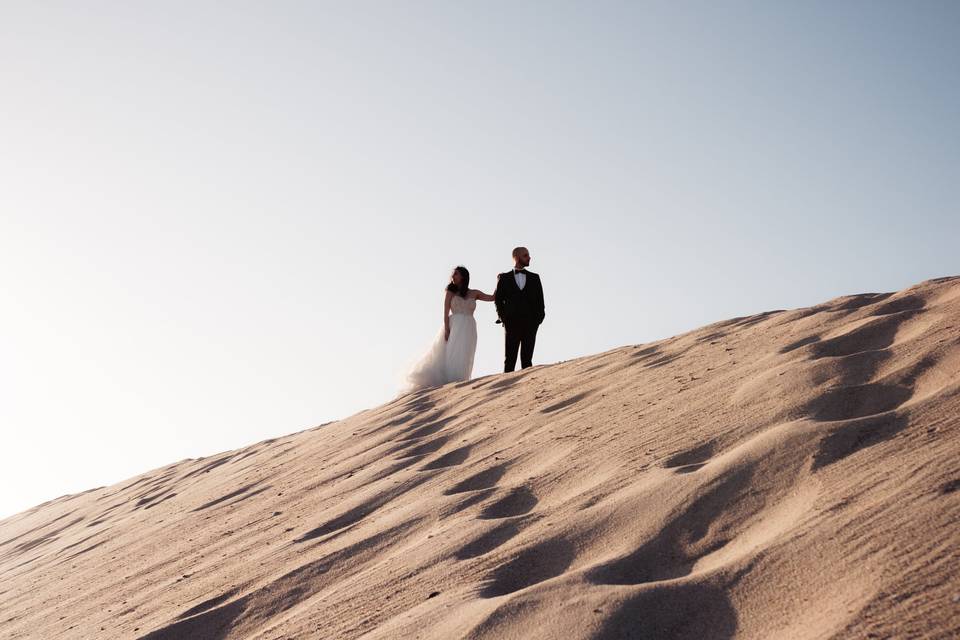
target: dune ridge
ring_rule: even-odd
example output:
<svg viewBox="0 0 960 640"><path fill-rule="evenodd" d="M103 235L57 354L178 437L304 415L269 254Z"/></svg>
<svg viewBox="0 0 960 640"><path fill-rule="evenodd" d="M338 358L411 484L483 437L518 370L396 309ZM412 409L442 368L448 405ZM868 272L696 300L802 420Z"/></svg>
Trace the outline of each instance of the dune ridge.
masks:
<svg viewBox="0 0 960 640"><path fill-rule="evenodd" d="M414 393L350 418L202 459L181 461L110 486L55 499L0 522L0 638L345 638L593 639L644 638L960 638L960 276L926 281L898 293L848 295L810 308L771 312L723 321L655 343L622 347L607 353Z"/></svg>

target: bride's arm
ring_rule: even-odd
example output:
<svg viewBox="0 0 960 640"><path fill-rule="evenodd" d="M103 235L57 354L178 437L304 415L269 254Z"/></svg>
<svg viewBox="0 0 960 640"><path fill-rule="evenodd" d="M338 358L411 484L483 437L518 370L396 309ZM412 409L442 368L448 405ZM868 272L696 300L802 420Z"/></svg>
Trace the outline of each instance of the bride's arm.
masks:
<svg viewBox="0 0 960 640"><path fill-rule="evenodd" d="M446 290L444 304L444 314L445 340L449 340L450 330L450 321L451 303L454 293Z"/></svg>
<svg viewBox="0 0 960 640"><path fill-rule="evenodd" d="M486 294L479 290L474 290L475 298L481 301L491 301L491 302L495 300L495 296L493 295Z"/></svg>

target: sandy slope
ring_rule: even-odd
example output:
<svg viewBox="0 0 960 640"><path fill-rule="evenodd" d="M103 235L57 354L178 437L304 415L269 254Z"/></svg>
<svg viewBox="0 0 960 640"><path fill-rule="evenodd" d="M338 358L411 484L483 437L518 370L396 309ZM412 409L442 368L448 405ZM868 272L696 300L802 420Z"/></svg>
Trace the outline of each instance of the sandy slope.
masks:
<svg viewBox="0 0 960 640"><path fill-rule="evenodd" d="M758 638L941 638L960 637L960 288L960 278L926 282L897 294L869 294L840 298L813 308L769 313L722 322L668 340L410 395L345 420L204 459L179 462L116 485L54 500L0 522L0 638Z"/></svg>

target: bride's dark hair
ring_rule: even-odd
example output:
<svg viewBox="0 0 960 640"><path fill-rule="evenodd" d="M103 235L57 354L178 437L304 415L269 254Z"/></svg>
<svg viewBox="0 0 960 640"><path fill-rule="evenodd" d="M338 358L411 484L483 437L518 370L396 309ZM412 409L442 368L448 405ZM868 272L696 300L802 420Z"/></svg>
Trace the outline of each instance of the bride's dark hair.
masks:
<svg viewBox="0 0 960 640"><path fill-rule="evenodd" d="M457 266L454 270L455 272L459 272L461 276L461 282L459 288L452 280L453 276L451 273L451 281L446 288L447 291L451 291L460 296L466 298L469 290L470 273L464 266Z"/></svg>

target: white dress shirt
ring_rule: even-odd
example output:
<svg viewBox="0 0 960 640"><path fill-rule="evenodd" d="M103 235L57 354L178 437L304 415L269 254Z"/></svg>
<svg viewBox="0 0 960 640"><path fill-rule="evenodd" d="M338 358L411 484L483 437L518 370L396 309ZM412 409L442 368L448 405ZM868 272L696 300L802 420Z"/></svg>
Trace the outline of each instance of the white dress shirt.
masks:
<svg viewBox="0 0 960 640"><path fill-rule="evenodd" d="M526 282L526 278L527 278L525 273L521 273L514 270L514 275L515 281L519 289L522 290L524 289Z"/></svg>

